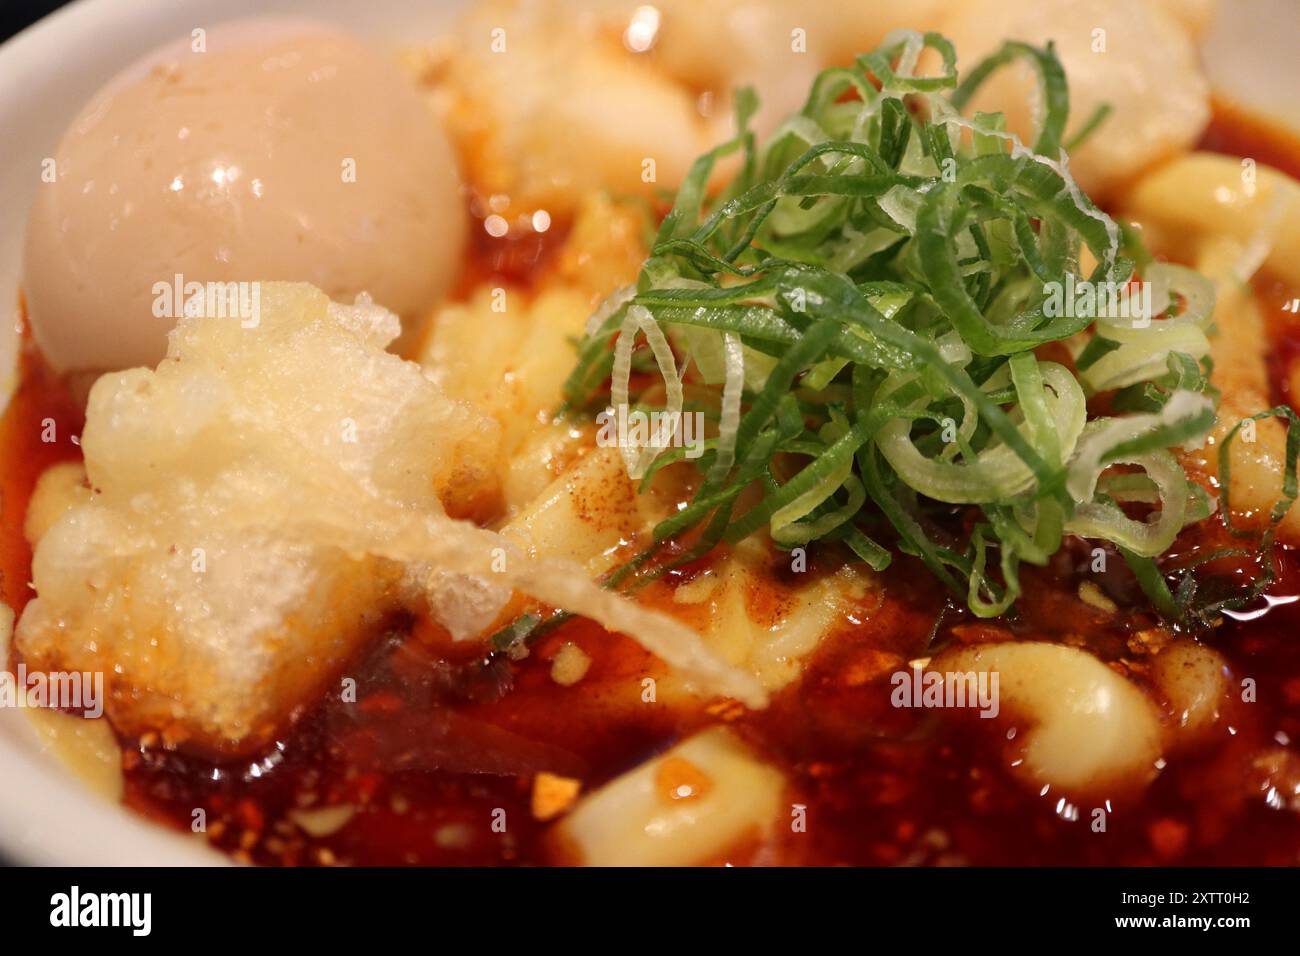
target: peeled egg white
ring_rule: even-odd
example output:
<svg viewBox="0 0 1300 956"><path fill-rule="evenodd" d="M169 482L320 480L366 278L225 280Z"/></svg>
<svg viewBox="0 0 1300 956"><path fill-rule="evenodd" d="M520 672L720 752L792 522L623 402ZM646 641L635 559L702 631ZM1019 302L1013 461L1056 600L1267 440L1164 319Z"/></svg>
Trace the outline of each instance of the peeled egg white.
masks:
<svg viewBox="0 0 1300 956"><path fill-rule="evenodd" d="M23 284L33 333L51 366L63 373L96 372L159 362L174 318L159 299L158 283L278 280L306 280L342 301L364 291L402 317L407 335L454 280L467 229L452 148L416 89L383 52L321 24L301 20L267 19L235 22L155 52L111 81L78 115L56 148L53 181L42 183L28 220Z"/></svg>

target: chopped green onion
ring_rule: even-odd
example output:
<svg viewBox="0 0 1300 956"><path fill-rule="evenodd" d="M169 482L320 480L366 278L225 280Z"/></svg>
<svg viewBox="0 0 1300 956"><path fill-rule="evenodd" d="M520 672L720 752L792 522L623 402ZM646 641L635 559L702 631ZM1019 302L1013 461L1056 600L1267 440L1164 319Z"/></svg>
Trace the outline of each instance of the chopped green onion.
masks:
<svg viewBox="0 0 1300 956"><path fill-rule="evenodd" d="M1116 545L1159 614L1179 624L1206 624L1235 599L1215 597L1184 568L1175 594L1157 562L1184 529L1216 511L1210 495L1188 478L1174 451L1202 444L1215 422L1217 393L1209 383L1209 333L1214 307L1214 286L1191 269L1153 261L1134 230L1116 223L1084 194L1071 175L1063 141L1070 113L1065 74L1052 48L1010 41L958 81L954 47L939 34L898 31L850 67L825 70L816 78L801 111L787 119L761 149L746 126L757 105L750 91L737 95L738 134L693 164L633 289L618 290L592 317L564 392L568 410L629 405L634 356L646 347L663 380L670 414L682 411L682 375L669 343L695 368L719 431L694 464L701 474L693 498L655 528L655 543L693 535L679 563L764 531L782 549L825 544L881 570L893 554L861 529L891 525L900 551L917 557L978 616L1006 614L1021 594L1020 567L1046 564L1068 534ZM1039 76L1039 120L1032 147L1009 132L1001 114L962 114L989 76L1016 61L1030 65ZM1265 540L1296 496L1300 430L1290 409L1268 410L1290 419L1283 493ZM643 490L663 467L688 466L680 450L645 449L624 454ZM708 186L718 159L739 149L745 157L731 181L714 196ZM1220 445L1221 512L1228 521L1228 441ZM1071 369L1035 351L1059 342L1075 360ZM1080 127L1068 145L1077 146L1105 119L1105 106ZM1087 398L1110 394L1107 417L1089 417ZM943 62L937 75L915 72L927 48ZM1079 310L1068 293L1086 287L1088 306ZM1111 311L1109 302L1135 302L1138 311ZM1084 250L1098 264L1085 275Z"/></svg>

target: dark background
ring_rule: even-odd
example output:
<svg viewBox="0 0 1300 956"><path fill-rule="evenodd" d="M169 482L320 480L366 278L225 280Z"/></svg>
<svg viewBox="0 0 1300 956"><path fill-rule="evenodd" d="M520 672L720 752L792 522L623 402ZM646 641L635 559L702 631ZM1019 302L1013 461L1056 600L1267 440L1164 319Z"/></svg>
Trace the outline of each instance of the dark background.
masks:
<svg viewBox="0 0 1300 956"><path fill-rule="evenodd" d="M54 10L64 5L68 0L3 0L0 4L0 41L7 39L14 34Z"/></svg>

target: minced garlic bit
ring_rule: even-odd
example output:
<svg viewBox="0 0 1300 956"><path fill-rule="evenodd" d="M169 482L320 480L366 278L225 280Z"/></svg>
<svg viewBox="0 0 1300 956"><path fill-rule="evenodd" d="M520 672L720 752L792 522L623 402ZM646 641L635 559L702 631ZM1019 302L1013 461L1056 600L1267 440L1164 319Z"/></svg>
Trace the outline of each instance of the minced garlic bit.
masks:
<svg viewBox="0 0 1300 956"><path fill-rule="evenodd" d="M567 810L576 800L581 789L581 783L578 779L564 777L547 772L539 772L535 778L532 794L532 813L537 820L546 821L554 818Z"/></svg>
<svg viewBox="0 0 1300 956"><path fill-rule="evenodd" d="M575 684L583 678L590 667L591 661L590 657L576 644L570 642L564 644L552 661L551 676L556 683L566 687Z"/></svg>
<svg viewBox="0 0 1300 956"><path fill-rule="evenodd" d="M1129 637L1127 645L1131 653L1138 655L1150 655L1160 653L1173 638L1173 634L1167 629L1159 627L1154 627L1141 630Z"/></svg>
<svg viewBox="0 0 1300 956"><path fill-rule="evenodd" d="M309 810L297 809L290 811L289 816L308 835L317 838L328 837L341 830L355 815L355 807L348 804L338 805Z"/></svg>
<svg viewBox="0 0 1300 956"><path fill-rule="evenodd" d="M1092 607L1109 614L1117 613L1118 607L1100 588L1095 582L1085 580L1079 584L1078 593L1080 600Z"/></svg>
<svg viewBox="0 0 1300 956"><path fill-rule="evenodd" d="M461 822L442 824L434 833L435 842L442 849L464 849L470 847L474 840L474 831L468 824Z"/></svg>

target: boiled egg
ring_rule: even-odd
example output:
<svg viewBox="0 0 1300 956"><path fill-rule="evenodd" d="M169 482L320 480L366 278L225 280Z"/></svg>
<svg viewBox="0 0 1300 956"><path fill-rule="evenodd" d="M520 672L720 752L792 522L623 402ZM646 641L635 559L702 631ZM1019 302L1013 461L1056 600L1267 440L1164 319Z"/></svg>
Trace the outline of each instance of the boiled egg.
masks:
<svg viewBox="0 0 1300 956"><path fill-rule="evenodd" d="M108 83L77 115L48 162L27 225L23 283L33 335L51 366L61 374L89 373L157 363L165 353L167 334L194 291L206 285L282 280L308 281L342 301L364 293L402 317L407 337L454 281L466 234L466 219L452 147L417 89L384 52L326 25L303 20L255 19L218 26L156 51Z"/></svg>

